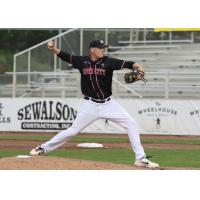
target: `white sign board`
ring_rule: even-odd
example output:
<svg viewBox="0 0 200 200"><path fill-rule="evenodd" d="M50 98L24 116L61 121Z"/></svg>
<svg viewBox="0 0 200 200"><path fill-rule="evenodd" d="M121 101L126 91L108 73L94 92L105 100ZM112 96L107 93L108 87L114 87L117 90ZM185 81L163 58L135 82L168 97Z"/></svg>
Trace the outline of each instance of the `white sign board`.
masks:
<svg viewBox="0 0 200 200"><path fill-rule="evenodd" d="M0 98L0 131L35 132L44 132L53 131L58 132L71 126L84 99L67 98L69 99L45 98L18 98L14 99L10 98ZM143 100L127 99L116 99L136 121L139 127L140 133L147 134L158 134L181 135L200 135L200 100L165 100L161 99L151 100L141 99ZM126 133L124 129L117 124L103 119L102 119L95 122L82 131L84 132L91 133Z"/></svg>
<svg viewBox="0 0 200 200"><path fill-rule="evenodd" d="M200 100L158 100L160 99L154 100L146 100L120 100L121 105L123 105L126 110L134 117L138 124L140 132L146 134L158 134L181 135L200 135Z"/></svg>

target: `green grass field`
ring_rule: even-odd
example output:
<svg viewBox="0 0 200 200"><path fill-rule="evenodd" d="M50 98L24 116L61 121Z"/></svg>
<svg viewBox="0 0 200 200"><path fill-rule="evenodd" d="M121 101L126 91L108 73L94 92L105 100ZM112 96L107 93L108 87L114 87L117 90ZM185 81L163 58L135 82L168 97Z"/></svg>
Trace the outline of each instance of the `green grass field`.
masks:
<svg viewBox="0 0 200 200"><path fill-rule="evenodd" d="M76 149L78 150L57 150L52 152L47 155L52 156L53 156L73 158L79 159L92 160L108 162L126 164L132 164L134 160L134 156L131 149L94 149L80 150ZM189 167L200 168L200 155L199 150L180 150L160 149L146 149L147 156L148 155L150 155L152 160L159 163L161 167ZM8 157L27 154L29 153L29 151L21 150L2 150L4 151L0 151L0 157Z"/></svg>
<svg viewBox="0 0 200 200"><path fill-rule="evenodd" d="M129 141L128 137L119 137L115 136L103 137L92 137L92 134L91 137L86 137L83 135L80 136L76 136L71 139L70 142L97 142L102 143L114 143L121 142L119 143L129 142ZM158 143L163 144L187 144L200 145L200 138L198 139L194 138L196 139L175 139L149 138L142 138L141 140L145 145L145 143L149 144L150 143L154 144ZM40 135L42 136L0 136L0 140L29 140L42 141L46 141L52 138L52 136L44 136Z"/></svg>
<svg viewBox="0 0 200 200"><path fill-rule="evenodd" d="M135 158L133 153L131 149L67 149L65 150L57 150L49 153L48 156L55 156L72 158L101 161L116 163L129 164L133 163ZM147 155L151 156L153 161L157 162L163 167L189 167L200 168L200 150L198 149L181 149L171 149L169 146L169 149L164 149L160 148L154 148L156 149L148 148L145 149ZM71 142L97 142L108 143L129 142L128 138L124 137L111 136L107 137L91 137L80 135L82 136L77 136L72 139ZM155 143L164 144L181 144L200 145L200 139L196 138L185 139L179 138L181 139L167 139L161 138L157 139L149 138L143 138L142 141L143 144L148 143L157 144ZM45 141L50 139L52 137L46 136L0 136L0 140L26 140L30 140ZM28 154L30 151L22 150L0 150L0 157L4 157L15 156L21 154Z"/></svg>

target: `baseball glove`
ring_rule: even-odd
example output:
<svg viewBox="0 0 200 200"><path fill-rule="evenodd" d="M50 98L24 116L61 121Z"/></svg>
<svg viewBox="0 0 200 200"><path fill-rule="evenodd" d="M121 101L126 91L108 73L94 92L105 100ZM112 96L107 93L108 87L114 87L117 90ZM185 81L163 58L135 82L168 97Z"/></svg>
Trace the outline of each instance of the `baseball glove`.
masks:
<svg viewBox="0 0 200 200"><path fill-rule="evenodd" d="M140 80L144 81L145 85L147 81L148 82L144 77L145 73L142 71L136 68L132 68L134 69L130 72L129 73L125 73L124 78L125 82L128 83L133 83L139 80Z"/></svg>

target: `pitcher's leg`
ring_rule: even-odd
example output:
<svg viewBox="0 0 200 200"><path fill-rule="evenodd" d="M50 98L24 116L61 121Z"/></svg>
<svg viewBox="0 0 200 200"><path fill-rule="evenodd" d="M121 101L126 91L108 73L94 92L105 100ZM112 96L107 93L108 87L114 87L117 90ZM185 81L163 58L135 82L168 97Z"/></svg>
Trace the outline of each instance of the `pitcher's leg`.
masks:
<svg viewBox="0 0 200 200"><path fill-rule="evenodd" d="M128 136L133 150L135 153L136 159L139 159L145 156L145 153L143 148L141 144L139 132L137 125L134 119L132 118L127 118L126 120L120 121L120 119L118 123L122 126L126 128L128 132Z"/></svg>
<svg viewBox="0 0 200 200"><path fill-rule="evenodd" d="M126 129L128 133L128 135L132 148L135 153L136 157L136 159L139 159L146 155L140 141L140 137L139 132L137 125L135 121L126 111L122 106L115 101L113 100L112 100L106 104L105 105L106 108L104 110L103 116L108 119L120 125Z"/></svg>
<svg viewBox="0 0 200 200"><path fill-rule="evenodd" d="M67 129L60 132L52 138L52 139L41 145L45 152L48 152L53 150L57 148L65 143L73 136L77 134L83 129L93 122L97 119L97 114L95 105L90 103L89 101L85 101L82 106L78 113L76 118L73 123L72 126Z"/></svg>

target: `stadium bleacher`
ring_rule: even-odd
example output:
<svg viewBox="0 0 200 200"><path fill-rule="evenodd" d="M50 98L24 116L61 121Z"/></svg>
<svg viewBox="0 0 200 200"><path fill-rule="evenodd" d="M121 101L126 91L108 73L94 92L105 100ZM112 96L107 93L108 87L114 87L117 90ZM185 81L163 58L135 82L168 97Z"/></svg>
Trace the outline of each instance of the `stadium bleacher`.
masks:
<svg viewBox="0 0 200 200"><path fill-rule="evenodd" d="M143 98L156 98L154 97L163 98L200 98L200 91L199 93L200 86L200 81L199 77L200 73L200 56L199 58L200 50L200 46L199 44L176 42L176 44L166 44L164 45L154 41L152 46L152 43L146 44L148 43L143 44L139 42L132 43L125 47L119 48L120 46L115 47L111 47L111 52L108 52L108 55L111 56L116 57L120 59L133 60L140 63L144 66L146 72L146 76L149 81L149 85L145 85L141 82L138 82L129 86L131 88L135 91L142 95ZM126 95L127 92L121 91L121 97L127 97L131 94Z"/></svg>
<svg viewBox="0 0 200 200"><path fill-rule="evenodd" d="M123 77L127 70L115 71L113 79L113 96L123 98L169 98L173 99L184 98L195 99L200 98L200 81L199 77L200 73L200 43L195 43L190 39L186 40L147 40L143 41L137 40L133 41L119 40L117 44L110 46L107 52L106 52L108 56L115 57L121 59L136 61L144 66L147 78L149 82L145 85L142 81L139 81L134 84L125 84ZM82 96L79 85L80 77L78 70L64 70L56 66L58 62L54 55L53 67L48 67L48 71L43 71L39 71L40 59L35 60L34 64L37 68L28 65L33 71L16 71L16 78L8 84L3 85L0 89L0 95L3 97L8 97L13 95L13 88L15 91L17 97L80 97ZM30 51L36 51L40 44L39 44L34 47L17 54L17 56L24 53L28 56ZM42 66L48 66L52 61L52 56L48 58L48 63L42 60ZM13 72L8 72L3 76L11 80L13 76ZM42 44L43 46L43 51L47 52L45 40ZM21 60L25 63L26 57ZM64 33L62 33L62 37L64 37ZM41 54L37 54L38 57Z"/></svg>

